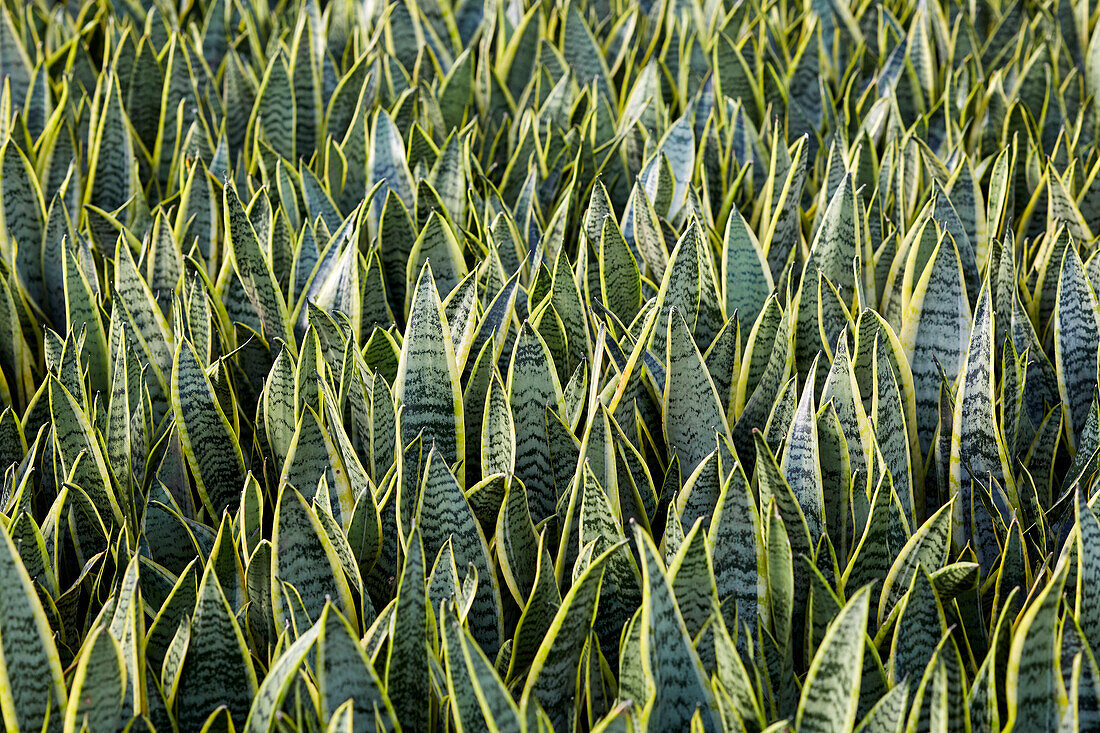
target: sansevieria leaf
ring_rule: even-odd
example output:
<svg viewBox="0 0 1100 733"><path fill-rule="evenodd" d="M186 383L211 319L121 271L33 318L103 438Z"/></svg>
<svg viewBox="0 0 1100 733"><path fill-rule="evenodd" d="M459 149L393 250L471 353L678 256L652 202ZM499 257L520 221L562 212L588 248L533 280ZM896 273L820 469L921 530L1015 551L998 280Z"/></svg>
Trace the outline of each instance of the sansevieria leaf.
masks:
<svg viewBox="0 0 1100 733"><path fill-rule="evenodd" d="M569 725L577 713L576 689L579 683L579 665L588 637L588 632L594 615L605 561L614 550L610 550L588 564L566 594L533 660L524 688L521 707L526 707L536 701L546 713L554 727Z"/></svg>
<svg viewBox="0 0 1100 733"><path fill-rule="evenodd" d="M713 450L716 434L731 440L721 403L683 316L676 310L672 310L668 317L667 354L668 370L663 401L664 413L664 428L667 442L680 458L682 469L690 474L702 458Z"/></svg>
<svg viewBox="0 0 1100 733"><path fill-rule="evenodd" d="M1012 476L1002 435L998 427L994 409L995 391L992 300L989 287L984 287L978 297L971 338L956 395L952 429L951 474L952 494L957 497L953 505L953 540L960 545L972 540L972 523L985 521L982 517L970 515L974 502L970 493L971 481L983 486L992 479L1002 484L1012 495ZM983 548L977 547L981 557Z"/></svg>
<svg viewBox="0 0 1100 733"><path fill-rule="evenodd" d="M798 708L795 728L800 731L842 731L850 729L855 724L864 651L864 637L869 608L870 590L863 587L852 597L829 627L811 663Z"/></svg>
<svg viewBox="0 0 1100 733"><path fill-rule="evenodd" d="M558 498L551 471L545 412L548 406L560 414L565 412L564 398L551 356L545 342L529 324L525 323L516 339L510 363L507 387L513 414L513 421L516 437L516 476L527 486L529 503L534 520L540 521L553 513Z"/></svg>
<svg viewBox="0 0 1100 733"><path fill-rule="evenodd" d="M0 683L0 706L7 728L14 730L61 730L67 701L67 687L63 678L61 664L45 612L15 546L5 532L0 541L0 572L4 577L4 586L8 591L0 595Z"/></svg>
<svg viewBox="0 0 1100 733"><path fill-rule="evenodd" d="M1055 353L1059 387L1063 402L1069 407L1066 416L1071 445L1076 445L1084 427L1086 416L1097 391L1096 369L1097 351L1100 340L1100 322L1095 297L1085 275L1079 255L1073 247L1069 247L1063 260L1059 280L1054 318L1055 324Z"/></svg>
<svg viewBox="0 0 1100 733"><path fill-rule="evenodd" d="M224 225L227 245L233 265L248 298L260 319L268 338L280 337L292 346L296 343L291 334L287 307L282 294L276 283L269 258L263 252L255 230L246 213L236 191L227 186L223 192Z"/></svg>
<svg viewBox="0 0 1100 733"><path fill-rule="evenodd" d="M1065 704L1064 689L1058 676L1057 661L1058 650L1054 642L1054 625L1057 621L1058 600L1068 572L1067 563L1059 563L1050 582L1038 593L1020 619L1019 625L1013 634L1005 681L1008 698L1008 727L1021 726L1039 730L1051 730L1056 728L1060 711Z"/></svg>
<svg viewBox="0 0 1100 733"><path fill-rule="evenodd" d="M655 697L646 701L642 715L651 725L661 729L679 729L692 726L692 717L698 712L704 731L717 729L716 705L706 680L702 665L692 646L679 608L663 572L656 548L649 539L636 530L635 538L643 558L643 592L641 618L641 655L656 691Z"/></svg>
<svg viewBox="0 0 1100 733"><path fill-rule="evenodd" d="M276 509L272 539L273 551L271 573L271 587L276 588L282 582L288 582L295 588L310 626L320 618L327 602L331 600L355 623L356 619L355 607L348 584L335 549L327 536L317 515L293 486L285 486L280 495ZM282 620L292 612L284 607L280 594L273 594L276 620Z"/></svg>
<svg viewBox="0 0 1100 733"><path fill-rule="evenodd" d="M390 622L391 642L385 664L385 688L394 705L395 716L402 728L423 729L428 727L431 713L429 701L431 668L429 626L431 609L427 604L424 558L419 531L414 530L406 544L407 556L396 594L397 603Z"/></svg>
<svg viewBox="0 0 1100 733"><path fill-rule="evenodd" d="M393 390L401 412L400 431L402 442L407 445L420 433L429 446L433 445L441 458L452 466L465 454L465 439L463 417L463 404L451 335L438 296L430 267L426 266L421 273L415 290ZM461 486L463 474L461 470L457 474Z"/></svg>
<svg viewBox="0 0 1100 733"><path fill-rule="evenodd" d="M245 466L238 439L218 400L213 387L193 347L186 341L181 341L176 350L171 378L172 406L184 452L204 505L213 516L219 517L226 508L235 506L243 486Z"/></svg>
<svg viewBox="0 0 1100 733"><path fill-rule="evenodd" d="M255 670L239 625L226 599L213 567L208 566L204 572L190 625L189 638L179 673L178 687L175 694L175 705L181 724L200 728L208 710L212 710L220 705L226 705L233 720L244 722L257 689ZM210 685L212 679L220 680L222 684Z"/></svg>
<svg viewBox="0 0 1100 733"><path fill-rule="evenodd" d="M119 727L126 681L126 670L120 646L107 629L101 628L90 634L84 645L84 653L79 661L73 685L73 693L65 717L65 731L76 731L86 728L110 729Z"/></svg>
<svg viewBox="0 0 1100 733"><path fill-rule="evenodd" d="M899 336L913 369L913 378L917 409L917 430L922 450L927 450L935 430L939 396L940 374L939 369L943 369L948 380L954 380L965 356L971 320L971 313L958 252L949 237L939 242L916 286L911 300L906 308L903 327ZM917 360L917 353L925 355Z"/></svg>
<svg viewBox="0 0 1100 733"><path fill-rule="evenodd" d="M324 611L318 624L320 632L317 642L317 659L318 681L325 713L330 719L335 719L340 708L346 702L350 702L356 718L369 720L376 715L392 727L394 713L380 681L351 629L335 608L330 605Z"/></svg>

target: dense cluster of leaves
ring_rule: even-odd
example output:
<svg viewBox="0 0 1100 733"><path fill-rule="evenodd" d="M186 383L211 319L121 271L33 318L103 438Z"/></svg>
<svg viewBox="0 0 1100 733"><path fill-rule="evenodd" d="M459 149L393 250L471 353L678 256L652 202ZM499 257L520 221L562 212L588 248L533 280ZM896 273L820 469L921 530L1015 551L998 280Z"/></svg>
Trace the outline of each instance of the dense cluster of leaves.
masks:
<svg viewBox="0 0 1100 733"><path fill-rule="evenodd" d="M1100 726L1099 364L1100 40L1089 41L1098 14L1083 0L804 0L377 0L2 0L0 7L0 347L0 713L7 731L745 731L1056 731Z"/></svg>

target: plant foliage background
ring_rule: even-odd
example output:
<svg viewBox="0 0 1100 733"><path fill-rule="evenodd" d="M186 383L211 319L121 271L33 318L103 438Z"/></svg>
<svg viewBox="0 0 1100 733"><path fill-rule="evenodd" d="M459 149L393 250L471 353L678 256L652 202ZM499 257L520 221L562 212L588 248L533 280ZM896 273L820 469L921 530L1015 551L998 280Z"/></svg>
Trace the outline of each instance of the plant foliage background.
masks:
<svg viewBox="0 0 1100 733"><path fill-rule="evenodd" d="M1057 731L1100 727L1100 532L1094 484L1100 465L1098 389L1100 181L1097 10L1085 0L804 0L331 1L299 0L5 0L0 6L0 512L0 713L7 731L678 731Z"/></svg>

